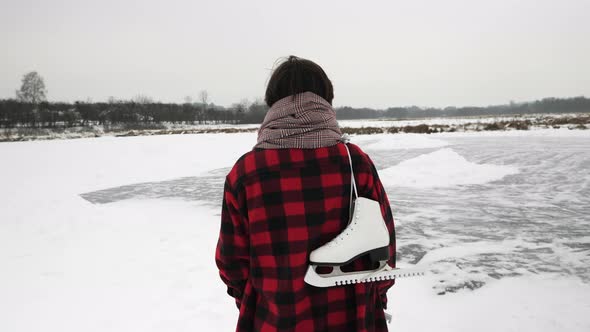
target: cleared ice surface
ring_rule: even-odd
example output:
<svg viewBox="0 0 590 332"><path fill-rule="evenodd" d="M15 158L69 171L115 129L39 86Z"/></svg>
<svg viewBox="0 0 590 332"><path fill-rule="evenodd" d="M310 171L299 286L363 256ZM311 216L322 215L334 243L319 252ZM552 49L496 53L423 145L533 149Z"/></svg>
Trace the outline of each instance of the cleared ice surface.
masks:
<svg viewBox="0 0 590 332"><path fill-rule="evenodd" d="M186 177L165 181L146 182L115 187L81 194L81 197L93 203L105 204L128 199L146 199L179 198L190 201L203 201L221 204L225 175L232 169L228 167L213 170L200 176L190 177Z"/></svg>
<svg viewBox="0 0 590 332"><path fill-rule="evenodd" d="M398 249L400 262L428 264L433 272L440 275L439 281L432 286L436 293L454 292L462 288L479 288L491 280L509 276L551 273L578 277L590 283L590 175L590 152L586 144L588 137L535 137L502 135L453 137L449 134L439 139L423 135L367 135L354 137L352 141L364 148L374 161L391 200L398 229ZM134 198L181 198L187 200L204 200L216 205L220 202L224 177L229 168L220 168L201 176L123 186L81 194L86 199L95 203L105 203ZM385 150L381 147L396 143L409 148Z"/></svg>
<svg viewBox="0 0 590 332"><path fill-rule="evenodd" d="M477 288L492 280L507 276L555 274L561 276L573 276L590 283L590 177L590 151L587 137L468 136L456 137L447 134L443 139L452 144L452 150L472 164L491 164L517 168L518 172L490 182L437 187L419 186L395 187L384 181L397 222L399 261L430 265L433 272L439 275L439 282L432 287L440 294L464 288ZM373 151L371 157L379 168L389 167L399 160L415 158L405 152L387 151ZM396 175L401 179L414 176L411 168L398 168L405 173ZM413 153L436 155L436 150L427 149ZM443 157L436 166L445 167Z"/></svg>

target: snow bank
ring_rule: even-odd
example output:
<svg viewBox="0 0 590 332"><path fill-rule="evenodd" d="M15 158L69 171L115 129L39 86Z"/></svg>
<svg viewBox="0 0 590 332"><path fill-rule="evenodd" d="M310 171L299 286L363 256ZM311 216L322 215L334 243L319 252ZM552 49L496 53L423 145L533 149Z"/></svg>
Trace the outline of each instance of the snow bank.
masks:
<svg viewBox="0 0 590 332"><path fill-rule="evenodd" d="M171 179L183 176L193 176L213 169L232 166L239 156L252 148L256 142L256 133L237 133L235 134L206 134L87 138L71 140L37 141L0 143L0 152L3 162L0 180L4 188L19 188L19 192L30 190L66 191L71 194L101 189L109 187L148 181ZM14 173L23 175L15 177Z"/></svg>
<svg viewBox="0 0 590 332"><path fill-rule="evenodd" d="M362 146L368 150L389 150L408 149L431 148L437 148L447 146L450 144L444 140L430 138L425 135L417 134L378 134L376 135L369 136L369 138L376 138L378 141ZM355 137L354 142L362 143L365 139Z"/></svg>
<svg viewBox="0 0 590 332"><path fill-rule="evenodd" d="M508 278L494 281L475 291L466 291L444 296L433 295L429 286L437 282L439 275L431 275L420 278L399 279L389 292L389 308L393 315L391 329L397 331L480 332L511 331L542 331L547 332L576 331L590 331L590 320L585 319L590 308L590 286L573 277L550 278L535 276Z"/></svg>
<svg viewBox="0 0 590 332"><path fill-rule="evenodd" d="M505 176L518 173L518 168L510 166L483 164L478 164L470 162L450 148L446 148L428 154L424 154L412 159L404 161L395 166L380 170L379 173L382 181L385 185L394 186L427 188L425 187L443 187L460 185L481 184L502 179Z"/></svg>
<svg viewBox="0 0 590 332"><path fill-rule="evenodd" d="M364 119L343 120L337 121L341 127L359 128L366 127L393 127L414 126L422 124L431 125L462 125L470 123L475 123L484 124L505 121L515 121L530 120L532 121L545 118L550 118L557 119L567 117L574 117L579 116L582 114L574 113L563 113L561 114L534 114L512 115L488 116L454 117L426 118L407 120Z"/></svg>
<svg viewBox="0 0 590 332"><path fill-rule="evenodd" d="M560 129L544 128L532 128L528 130L517 130L495 131L479 131L457 132L450 132L434 133L430 134L431 137L442 138L454 138L477 137L590 137L590 130L573 129L569 129L565 127L558 128Z"/></svg>
<svg viewBox="0 0 590 332"><path fill-rule="evenodd" d="M428 118L409 120L388 120L376 119L354 120L344 120L338 121L341 127L357 128L368 127L378 127L382 128L389 127L393 127L414 126L422 124L433 125L460 125L470 123L491 123L499 121L509 121L523 118L517 118L513 116L507 116L503 117L483 117L451 118L453 117L445 118Z"/></svg>

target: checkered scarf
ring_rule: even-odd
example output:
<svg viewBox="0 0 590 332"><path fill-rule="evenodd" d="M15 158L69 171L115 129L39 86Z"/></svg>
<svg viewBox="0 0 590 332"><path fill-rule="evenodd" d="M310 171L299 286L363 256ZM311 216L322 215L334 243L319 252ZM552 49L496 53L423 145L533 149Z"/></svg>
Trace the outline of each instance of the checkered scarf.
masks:
<svg viewBox="0 0 590 332"><path fill-rule="evenodd" d="M274 103L267 113L258 133L258 138L255 148L270 149L299 148L310 149L335 145L340 140L342 135L336 119L336 114L331 105L323 98L311 92L305 92L283 98Z"/></svg>

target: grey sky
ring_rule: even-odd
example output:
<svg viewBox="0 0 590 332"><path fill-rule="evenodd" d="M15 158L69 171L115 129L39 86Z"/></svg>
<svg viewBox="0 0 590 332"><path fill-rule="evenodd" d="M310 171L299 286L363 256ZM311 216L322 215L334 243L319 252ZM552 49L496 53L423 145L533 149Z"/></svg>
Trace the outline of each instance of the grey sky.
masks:
<svg viewBox="0 0 590 332"><path fill-rule="evenodd" d="M277 58L291 54L311 59L323 66L335 85L335 105L380 107L408 105L439 106L485 105L537 99L543 97L590 96L590 0L512 0L312 1L204 1L186 0L152 1L103 0L99 1L67 0L0 0L0 98L13 97L24 72L36 70L46 79L49 100L73 101L89 98L98 102L109 97L130 98L140 93L161 101L182 102L188 94L196 98L200 89L207 89L213 103L227 106L244 98L262 97L271 68Z"/></svg>

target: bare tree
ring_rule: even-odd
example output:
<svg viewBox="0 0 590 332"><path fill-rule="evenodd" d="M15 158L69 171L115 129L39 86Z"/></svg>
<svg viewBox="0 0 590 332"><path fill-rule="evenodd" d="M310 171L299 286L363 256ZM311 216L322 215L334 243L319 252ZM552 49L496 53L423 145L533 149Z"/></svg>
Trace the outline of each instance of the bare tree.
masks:
<svg viewBox="0 0 590 332"><path fill-rule="evenodd" d="M46 101L46 96L47 90L43 79L35 70L24 75L22 79L22 84L20 90L16 90L16 96L19 101L37 104L42 101Z"/></svg>
<svg viewBox="0 0 590 332"><path fill-rule="evenodd" d="M143 94L139 94L132 98L133 103L134 102L140 104L149 104L153 103L153 99Z"/></svg>
<svg viewBox="0 0 590 332"><path fill-rule="evenodd" d="M111 104L115 104L120 103L123 101L113 96L109 96L107 100L107 103Z"/></svg>
<svg viewBox="0 0 590 332"><path fill-rule="evenodd" d="M199 93L199 99L202 105L201 104L201 109L198 111L197 116L199 124L203 123L206 112L206 109L208 104L209 96L207 91L202 89Z"/></svg>
<svg viewBox="0 0 590 332"><path fill-rule="evenodd" d="M236 111L236 119L239 123L245 116L246 112L247 112L250 105L250 103L248 99L244 98L245 99L241 99L239 103L234 104L232 108Z"/></svg>
<svg viewBox="0 0 590 332"><path fill-rule="evenodd" d="M246 113L250 105L250 103L248 99L244 98L245 99L241 99L240 102L235 104L235 110L240 114Z"/></svg>
<svg viewBox="0 0 590 332"><path fill-rule="evenodd" d="M199 100L200 100L202 104L207 105L209 100L209 96L207 91L205 90L201 90L199 93Z"/></svg>

